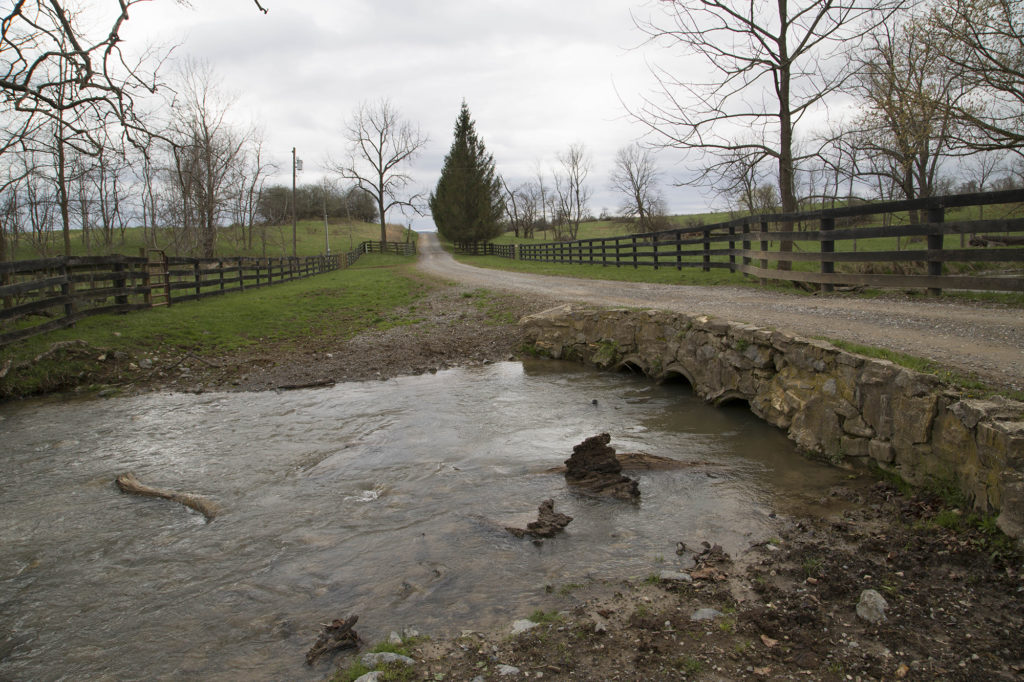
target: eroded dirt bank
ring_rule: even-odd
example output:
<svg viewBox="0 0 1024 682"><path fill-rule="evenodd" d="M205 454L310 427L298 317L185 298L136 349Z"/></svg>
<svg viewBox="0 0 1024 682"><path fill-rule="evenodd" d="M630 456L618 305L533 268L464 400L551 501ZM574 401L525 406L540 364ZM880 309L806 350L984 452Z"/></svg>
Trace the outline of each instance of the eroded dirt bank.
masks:
<svg viewBox="0 0 1024 682"><path fill-rule="evenodd" d="M230 353L198 354L175 348L155 348L132 357L73 344L59 351L89 359L91 369L82 375L66 378L65 390L129 394L158 390L189 392L275 390L317 386L348 381L381 380L399 376L432 372L447 368L507 360L516 356L524 341L518 322L520 317L549 308L558 302L542 297L496 292L476 287L439 282L408 309L389 310L388 316L404 321L398 326L361 333L349 339L342 336L280 342L265 342Z"/></svg>
<svg viewBox="0 0 1024 682"><path fill-rule="evenodd" d="M1024 674L1024 589L1021 556L982 520L965 517L944 507L938 498L904 496L891 485L861 473L815 505L828 511L822 515L777 517L777 534L730 558L704 547L686 548L683 555L696 558L696 566L678 574L670 548L664 565L653 563L650 575L624 581L585 580L548 585L549 605L533 618L547 621L513 637L508 629L483 633L467 631L455 638L433 639L411 648L417 664L405 679L432 680L556 679L605 680L972 680L1021 679ZM885 601L884 617L874 622L857 613L864 591L873 589ZM666 538L666 548L675 547L677 538ZM520 671L506 678L506 665ZM547 541L547 551L558 544L557 538Z"/></svg>

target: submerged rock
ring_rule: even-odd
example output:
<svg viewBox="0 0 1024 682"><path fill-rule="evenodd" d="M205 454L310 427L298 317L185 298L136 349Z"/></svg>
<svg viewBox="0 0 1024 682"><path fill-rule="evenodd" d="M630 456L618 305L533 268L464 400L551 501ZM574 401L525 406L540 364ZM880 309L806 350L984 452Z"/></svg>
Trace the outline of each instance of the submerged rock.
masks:
<svg viewBox="0 0 1024 682"><path fill-rule="evenodd" d="M554 499L546 499L538 508L538 519L529 523L525 529L511 527L506 527L507 531L520 538L529 535L535 538L549 538L561 531L574 519L566 514L554 512Z"/></svg>
<svg viewBox="0 0 1024 682"><path fill-rule="evenodd" d="M360 660L364 666L372 668L379 665L400 664L408 666L414 666L415 662L413 658L391 652L381 652L379 653L367 653L362 655Z"/></svg>
<svg viewBox="0 0 1024 682"><path fill-rule="evenodd" d="M609 446L610 436L607 432L588 438L573 448L573 454L566 462L566 481L580 491L596 495L607 496L630 501L638 501L640 493L637 481L621 475L622 465L617 458L614 449Z"/></svg>
<svg viewBox="0 0 1024 682"><path fill-rule="evenodd" d="M526 619L521 619L513 622L511 628L511 634L514 636L525 632L538 626L539 624L533 621Z"/></svg>

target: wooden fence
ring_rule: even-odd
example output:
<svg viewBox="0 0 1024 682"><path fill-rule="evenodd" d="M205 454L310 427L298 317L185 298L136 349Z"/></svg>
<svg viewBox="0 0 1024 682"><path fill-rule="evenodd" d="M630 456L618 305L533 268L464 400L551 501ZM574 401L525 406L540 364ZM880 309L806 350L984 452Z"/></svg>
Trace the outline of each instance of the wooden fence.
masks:
<svg viewBox="0 0 1024 682"><path fill-rule="evenodd" d="M383 242L363 242L360 246L365 249L364 253L390 253L405 256L411 256L416 255L416 247L415 243L398 242Z"/></svg>
<svg viewBox="0 0 1024 682"><path fill-rule="evenodd" d="M122 313L148 308L159 303L171 304L292 281L350 266L364 253L380 253L382 249L378 242L363 242L346 254L300 258L261 258L241 257L206 259L176 257L158 258L122 256L64 257L0 263L0 347L46 332L71 326L81 319L107 313ZM383 250L392 252L390 242Z"/></svg>
<svg viewBox="0 0 1024 682"><path fill-rule="evenodd" d="M470 241L461 241L454 244L456 252L468 255L496 256L511 259L516 259L516 245L512 244L495 244L490 242Z"/></svg>
<svg viewBox="0 0 1024 682"><path fill-rule="evenodd" d="M623 236L537 244L518 244L518 255L521 260L627 267L726 269L759 278L762 284L769 280L803 282L830 291L836 286L860 286L876 288L925 288L938 295L943 288L997 291L1024 292L1024 257L1024 218L945 222L946 209L1024 203L1024 189L997 192L957 195L909 201L875 203L799 213L750 216L710 225ZM882 222L897 213L924 217L910 224L858 227L859 222ZM785 241L797 243L793 251L780 251L779 246ZM1000 264L999 272L984 272L986 267ZM897 249L891 248L895 236ZM900 246L905 238L908 248Z"/></svg>

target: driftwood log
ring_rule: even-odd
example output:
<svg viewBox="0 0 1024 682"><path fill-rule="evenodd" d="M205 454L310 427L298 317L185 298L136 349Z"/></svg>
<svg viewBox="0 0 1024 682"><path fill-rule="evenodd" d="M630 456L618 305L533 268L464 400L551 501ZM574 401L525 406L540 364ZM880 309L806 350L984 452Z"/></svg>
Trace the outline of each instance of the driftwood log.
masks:
<svg viewBox="0 0 1024 682"><path fill-rule="evenodd" d="M322 629L315 643L306 654L306 663L311 666L319 657L328 652L338 649L358 646L359 637L356 631L352 629L358 619L358 615L353 615L345 619L335 619L329 624L322 624Z"/></svg>
<svg viewBox="0 0 1024 682"><path fill-rule="evenodd" d="M208 522L214 519L219 510L214 503L199 496L187 493L183 493L151 487L143 484L131 473L123 473L116 478L116 483L119 489L124 492L149 497L156 497L171 500L203 514Z"/></svg>

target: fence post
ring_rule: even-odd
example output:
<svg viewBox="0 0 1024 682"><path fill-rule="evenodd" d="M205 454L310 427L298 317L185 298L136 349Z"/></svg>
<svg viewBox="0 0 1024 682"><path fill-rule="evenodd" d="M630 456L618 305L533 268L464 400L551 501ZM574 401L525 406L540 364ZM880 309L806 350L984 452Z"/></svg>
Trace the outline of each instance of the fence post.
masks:
<svg viewBox="0 0 1024 682"><path fill-rule="evenodd" d="M681 241L682 239L682 230L676 230L674 233L674 237L676 244L676 270L681 272L682 268L682 257L683 253Z"/></svg>
<svg viewBox="0 0 1024 682"><path fill-rule="evenodd" d="M69 299L64 303L64 313L66 318L71 318L74 313L74 304L72 298L74 294L74 285L72 277L72 272L67 259L66 256L62 261L60 269L63 280L61 287L61 294Z"/></svg>
<svg viewBox="0 0 1024 682"><path fill-rule="evenodd" d="M769 246L769 242L763 238L763 234L768 231L768 223L766 220L762 220L759 224L759 230L762 234L762 238L759 244L759 250L763 253L767 253ZM763 257L760 260L760 266L763 271L768 270L768 259ZM759 278L759 284L764 287L767 283L767 278L763 276Z"/></svg>
<svg viewBox="0 0 1024 682"><path fill-rule="evenodd" d="M198 259L193 259L193 266L195 286L195 292L197 300L201 297L201 276L200 263Z"/></svg>
<svg viewBox="0 0 1024 682"><path fill-rule="evenodd" d="M944 242L944 234L940 232L939 234L929 234L927 237L927 246L930 254L934 254L943 250ZM944 222L944 208L940 206L928 209L927 214L927 219L929 223L936 223L940 224ZM928 260L928 273L929 277L941 277L943 264L941 260ZM942 292L942 287L928 287L928 294L934 296L941 296Z"/></svg>
<svg viewBox="0 0 1024 682"><path fill-rule="evenodd" d="M115 288L119 289L123 291L127 285L127 277L125 273L125 267L123 263L114 263L113 266ZM115 294L115 305L126 305L128 302L128 297L126 293Z"/></svg>
<svg viewBox="0 0 1024 682"><path fill-rule="evenodd" d="M658 248L659 240L657 234L652 234L651 241L652 245L653 265L654 270L659 270Z"/></svg>
<svg viewBox="0 0 1024 682"><path fill-rule="evenodd" d="M633 235L631 239L632 251L632 258L634 270L638 268L638 258L637 253L638 241L636 235Z"/></svg>
<svg viewBox="0 0 1024 682"><path fill-rule="evenodd" d="M710 272L710 237L711 233L709 229L702 232L703 238L703 247L702 270L704 272Z"/></svg>
<svg viewBox="0 0 1024 682"><path fill-rule="evenodd" d="M826 260L826 255L834 253L834 240L828 239L822 239L820 243L820 251L822 255L821 270L821 274L830 274L834 273L834 261ZM820 221L820 229L823 237L834 229L835 225L835 219L831 217L823 217ZM832 292L835 286L831 283L822 283L822 292Z"/></svg>
<svg viewBox="0 0 1024 682"><path fill-rule="evenodd" d="M244 291L245 287L243 265L243 259L239 256L237 259L237 269L239 281L239 290Z"/></svg>
<svg viewBox="0 0 1024 682"><path fill-rule="evenodd" d="M224 260L218 260L219 286L219 290L223 293L225 289L224 272Z"/></svg>
<svg viewBox="0 0 1024 682"><path fill-rule="evenodd" d="M144 289L143 300L147 306L152 307L152 294L150 280L150 274L148 262L143 265L141 276L141 284ZM144 249L140 249L140 255L143 257L148 257Z"/></svg>
<svg viewBox="0 0 1024 682"><path fill-rule="evenodd" d="M749 221L744 221L742 228L742 232L744 237L742 243L742 249L744 253L742 260L742 266L749 266L751 262L749 255L750 245L749 237L750 231L750 225Z"/></svg>
<svg viewBox="0 0 1024 682"><path fill-rule="evenodd" d="M728 233L730 237L728 244L729 244L730 256L729 254L730 272L734 273L736 270L735 266L736 262L735 251L735 238L736 232L735 225L730 224L728 228Z"/></svg>

